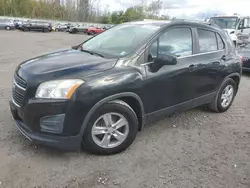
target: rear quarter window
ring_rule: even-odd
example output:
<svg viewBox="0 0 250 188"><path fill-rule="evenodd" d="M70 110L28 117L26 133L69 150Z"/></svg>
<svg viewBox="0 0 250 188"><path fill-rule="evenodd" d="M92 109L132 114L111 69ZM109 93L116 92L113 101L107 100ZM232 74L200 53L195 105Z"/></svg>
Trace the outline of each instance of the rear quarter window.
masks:
<svg viewBox="0 0 250 188"><path fill-rule="evenodd" d="M221 37L217 32L216 35L218 46L218 50L222 50L225 49L225 45Z"/></svg>

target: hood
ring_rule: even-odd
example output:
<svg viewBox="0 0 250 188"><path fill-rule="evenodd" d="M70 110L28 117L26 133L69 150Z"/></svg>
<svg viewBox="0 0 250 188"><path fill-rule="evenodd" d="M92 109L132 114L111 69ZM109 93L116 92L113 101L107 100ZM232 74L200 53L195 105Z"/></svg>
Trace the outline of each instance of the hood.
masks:
<svg viewBox="0 0 250 188"><path fill-rule="evenodd" d="M225 29L223 30L227 31L230 37L233 41L237 41L236 30L234 29ZM235 33L230 33L233 32Z"/></svg>
<svg viewBox="0 0 250 188"><path fill-rule="evenodd" d="M244 57L246 57L250 58L250 44L246 45L244 45L237 47L237 50L238 54Z"/></svg>
<svg viewBox="0 0 250 188"><path fill-rule="evenodd" d="M227 34L229 34L234 31L235 33L235 29L223 29L229 33Z"/></svg>
<svg viewBox="0 0 250 188"><path fill-rule="evenodd" d="M48 54L42 55L24 62L19 66L18 70L18 74L23 78L28 77L27 80L31 77L36 78L43 77L50 78L66 77L70 75L79 75L81 78L87 75L94 74L104 71L113 67L116 63L118 59L107 59L84 52L77 50L70 49L70 50L59 51Z"/></svg>

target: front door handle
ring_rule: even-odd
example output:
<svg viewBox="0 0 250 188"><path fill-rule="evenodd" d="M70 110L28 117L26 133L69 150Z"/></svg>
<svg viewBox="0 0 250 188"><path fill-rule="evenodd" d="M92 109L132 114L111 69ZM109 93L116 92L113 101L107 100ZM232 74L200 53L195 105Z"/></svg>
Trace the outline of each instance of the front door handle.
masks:
<svg viewBox="0 0 250 188"><path fill-rule="evenodd" d="M227 59L226 55L223 55L221 58L221 60L225 60L224 61Z"/></svg>
<svg viewBox="0 0 250 188"><path fill-rule="evenodd" d="M189 71L191 71L197 67L196 65L192 64L188 67Z"/></svg>

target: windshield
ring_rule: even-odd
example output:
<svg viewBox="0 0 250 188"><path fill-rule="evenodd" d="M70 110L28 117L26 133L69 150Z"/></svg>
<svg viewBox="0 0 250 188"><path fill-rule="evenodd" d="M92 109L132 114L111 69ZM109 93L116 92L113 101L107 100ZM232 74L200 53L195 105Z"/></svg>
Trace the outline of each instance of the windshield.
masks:
<svg viewBox="0 0 250 188"><path fill-rule="evenodd" d="M210 20L210 22L214 22L216 24L222 29L236 29L236 27L238 19L237 17L212 17Z"/></svg>
<svg viewBox="0 0 250 188"><path fill-rule="evenodd" d="M109 56L114 57L122 57L132 52L146 39L153 34L156 30L160 29L160 26L151 25L147 24L123 24L112 28L83 43L82 48L84 50L86 50L94 52L102 55L105 57Z"/></svg>

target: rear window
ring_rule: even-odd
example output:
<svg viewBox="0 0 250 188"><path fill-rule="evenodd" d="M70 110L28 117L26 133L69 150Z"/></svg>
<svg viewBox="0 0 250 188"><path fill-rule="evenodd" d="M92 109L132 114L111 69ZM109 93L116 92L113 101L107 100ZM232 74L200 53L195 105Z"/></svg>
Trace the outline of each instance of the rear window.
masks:
<svg viewBox="0 0 250 188"><path fill-rule="evenodd" d="M200 51L201 53L215 51L217 50L217 45L216 34L214 32L200 29L198 29L199 43Z"/></svg>

